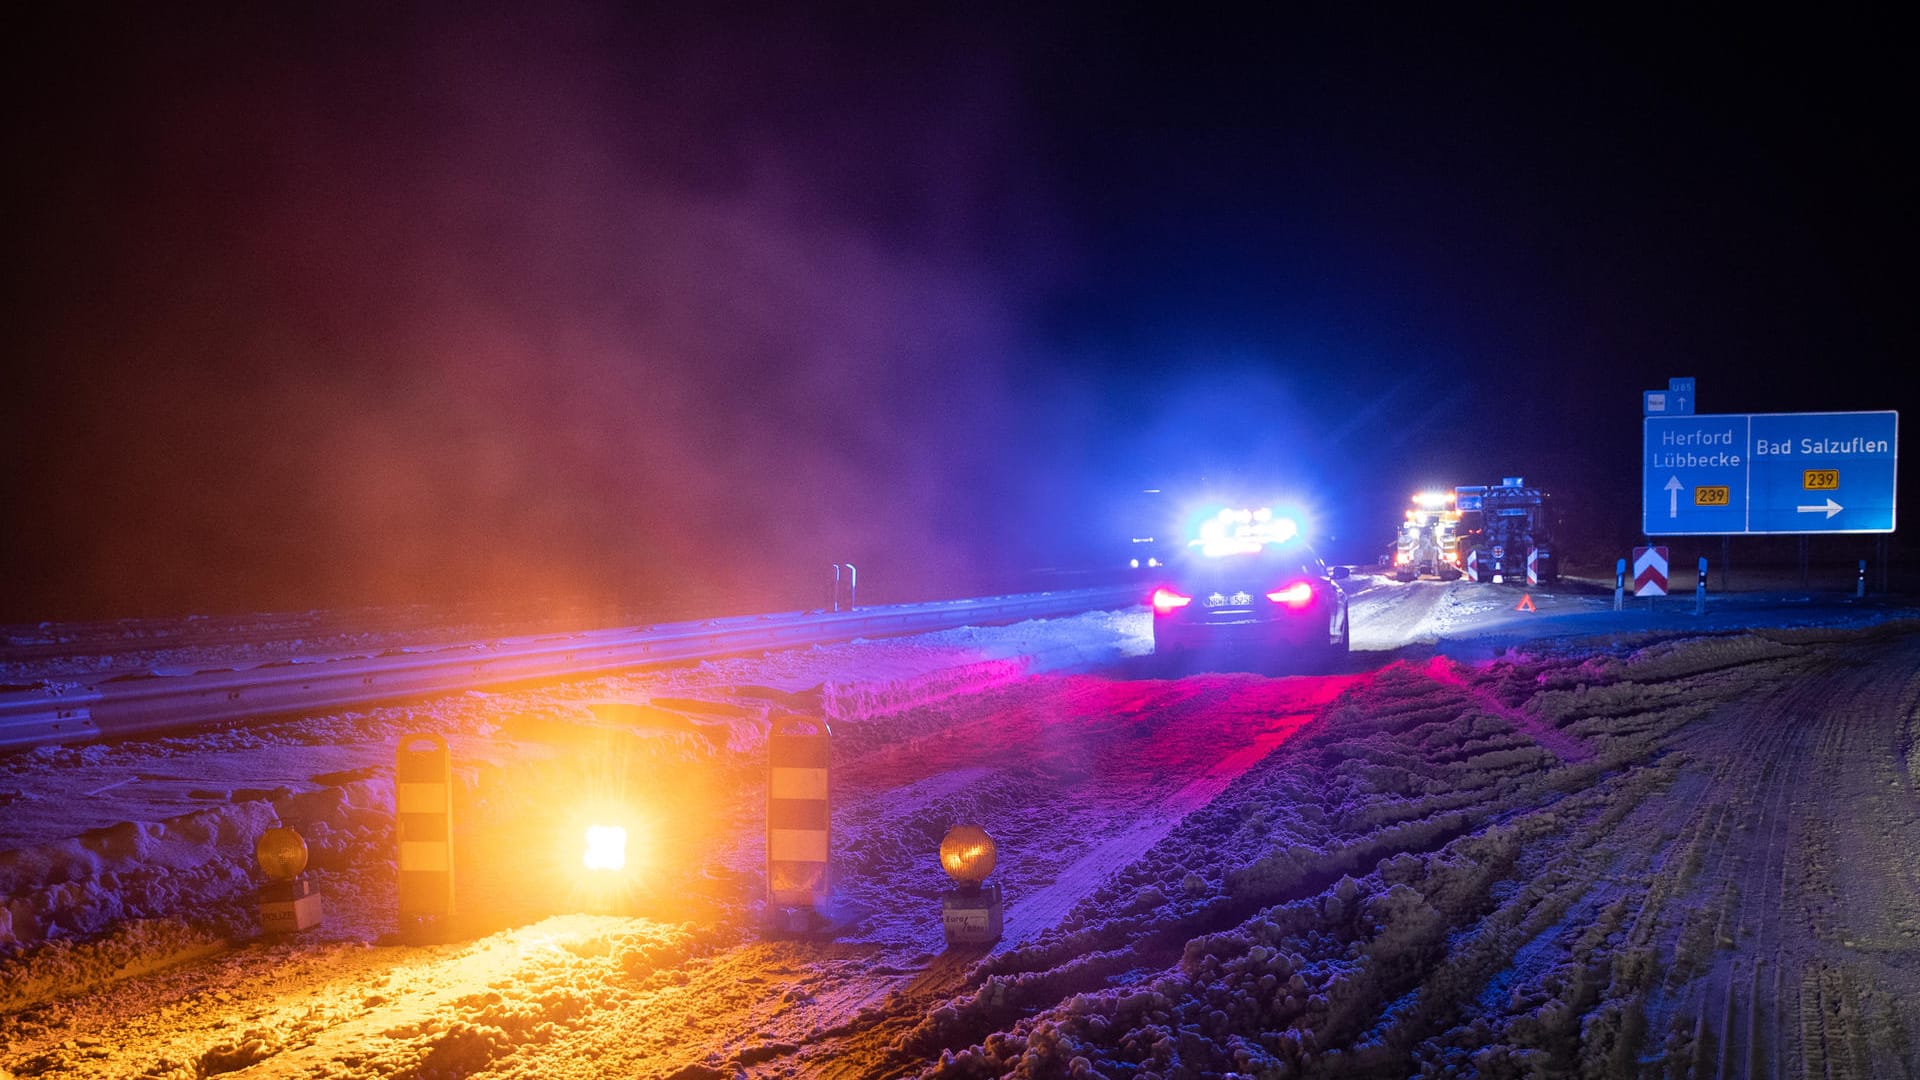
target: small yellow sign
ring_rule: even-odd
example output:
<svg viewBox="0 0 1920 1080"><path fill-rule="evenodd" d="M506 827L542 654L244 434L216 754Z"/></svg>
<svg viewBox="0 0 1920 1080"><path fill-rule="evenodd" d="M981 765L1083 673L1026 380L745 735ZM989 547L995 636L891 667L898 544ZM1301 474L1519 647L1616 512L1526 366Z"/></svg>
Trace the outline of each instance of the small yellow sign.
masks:
<svg viewBox="0 0 1920 1080"><path fill-rule="evenodd" d="M1697 486L1694 490L1694 505L1699 506L1725 506L1730 504L1730 486Z"/></svg>
<svg viewBox="0 0 1920 1080"><path fill-rule="evenodd" d="M1805 470L1803 487L1808 490L1836 490L1839 486L1839 474L1837 470Z"/></svg>

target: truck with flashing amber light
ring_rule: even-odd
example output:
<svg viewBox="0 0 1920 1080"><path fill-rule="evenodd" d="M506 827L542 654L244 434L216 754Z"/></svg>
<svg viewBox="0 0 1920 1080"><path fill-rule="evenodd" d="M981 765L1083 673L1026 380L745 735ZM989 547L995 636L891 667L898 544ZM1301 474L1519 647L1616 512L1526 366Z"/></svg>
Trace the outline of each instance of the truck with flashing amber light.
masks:
<svg viewBox="0 0 1920 1080"><path fill-rule="evenodd" d="M1462 515L1454 505L1455 495L1450 491L1424 491L1414 495L1401 523L1392 555L1392 575L1399 581L1413 581L1423 576L1446 580L1458 577L1461 570L1457 534Z"/></svg>

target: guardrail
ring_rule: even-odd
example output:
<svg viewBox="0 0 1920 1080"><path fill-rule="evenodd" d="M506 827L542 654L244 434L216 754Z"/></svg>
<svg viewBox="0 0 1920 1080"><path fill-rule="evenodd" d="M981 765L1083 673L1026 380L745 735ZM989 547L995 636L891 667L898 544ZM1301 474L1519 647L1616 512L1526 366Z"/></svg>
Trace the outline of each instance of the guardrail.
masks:
<svg viewBox="0 0 1920 1080"><path fill-rule="evenodd" d="M704 659L762 649L794 647L871 636L892 636L972 625L992 625L1138 604L1136 587L1114 587L867 608L849 612L796 612L388 650L376 655L282 660L241 668L206 669L189 673L120 675L99 682L0 694L0 750L147 734L199 724L257 716L313 711L459 691L464 689L591 674L659 663Z"/></svg>

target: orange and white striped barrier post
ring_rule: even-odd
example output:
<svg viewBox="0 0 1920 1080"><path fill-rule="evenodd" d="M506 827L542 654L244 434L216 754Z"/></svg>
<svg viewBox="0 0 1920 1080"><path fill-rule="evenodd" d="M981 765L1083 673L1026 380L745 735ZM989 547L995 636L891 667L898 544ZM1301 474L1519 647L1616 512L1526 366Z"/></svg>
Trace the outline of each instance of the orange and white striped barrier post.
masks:
<svg viewBox="0 0 1920 1080"><path fill-rule="evenodd" d="M767 923L774 929L805 930L826 905L830 888L830 728L824 720L788 714L773 719L769 735L769 771L767 817Z"/></svg>
<svg viewBox="0 0 1920 1080"><path fill-rule="evenodd" d="M453 914L454 906L450 753L445 739L437 734L417 733L401 737L396 758L396 820L399 920L403 933L417 926L421 920L441 920Z"/></svg>

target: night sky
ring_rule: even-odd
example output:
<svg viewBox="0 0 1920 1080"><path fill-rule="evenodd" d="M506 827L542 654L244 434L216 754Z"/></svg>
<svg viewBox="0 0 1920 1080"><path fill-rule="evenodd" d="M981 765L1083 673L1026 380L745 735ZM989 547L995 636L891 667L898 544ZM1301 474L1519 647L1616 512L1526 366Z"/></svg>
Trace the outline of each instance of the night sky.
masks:
<svg viewBox="0 0 1920 1080"><path fill-rule="evenodd" d="M1522 475L1555 493L1582 548L1609 553L1637 531L1640 391L1694 375L1703 413L1909 408L1913 394L1911 95L1892 28L1855 15L1794 23L1582 13L1278 10L1259 23L1215 13L900 11L889 6L701 11L697 5L351 6L131 7L49 13L11 32L9 342L0 389L0 618L17 620L463 600L524 604L594 596L630 608L669 593L751 610L801 603L832 561L854 561L873 598L952 594L1112 560L1141 487L1230 483L1299 500L1332 556L1370 560L1412 489Z"/></svg>

